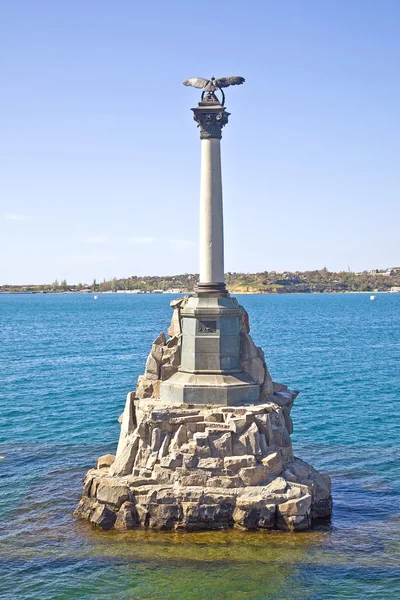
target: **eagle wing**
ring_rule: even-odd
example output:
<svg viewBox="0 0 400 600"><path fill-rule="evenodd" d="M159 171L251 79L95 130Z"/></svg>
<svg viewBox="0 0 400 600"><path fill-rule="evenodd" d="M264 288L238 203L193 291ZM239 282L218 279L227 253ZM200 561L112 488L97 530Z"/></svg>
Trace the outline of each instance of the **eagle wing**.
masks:
<svg viewBox="0 0 400 600"><path fill-rule="evenodd" d="M228 87L232 85L238 85L242 84L246 81L243 77L237 76L233 76L231 77L219 78L214 82L216 87L220 88L224 88Z"/></svg>
<svg viewBox="0 0 400 600"><path fill-rule="evenodd" d="M186 80L182 83L186 86L191 86L197 88L203 88L209 83L209 79L199 78L191 78Z"/></svg>

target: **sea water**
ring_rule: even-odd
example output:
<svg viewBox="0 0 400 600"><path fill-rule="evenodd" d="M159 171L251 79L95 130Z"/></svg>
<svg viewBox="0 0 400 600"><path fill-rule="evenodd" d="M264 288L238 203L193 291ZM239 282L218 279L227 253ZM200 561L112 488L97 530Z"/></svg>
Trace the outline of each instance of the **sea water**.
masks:
<svg viewBox="0 0 400 600"><path fill-rule="evenodd" d="M262 346L273 379L301 391L292 411L294 453L332 476L334 511L331 525L305 533L238 532L168 533L146 531L102 532L71 516L81 494L82 476L100 454L115 453L119 430L117 419L123 410L126 393L134 388L138 374L142 373L152 340L168 326L171 315L169 295L99 295L97 300L91 295L0 295L0 303L0 495L0 597L7 599L52 599L179 600L228 599L233 600L400 599L400 456L399 409L400 387L400 294L377 294L373 303L367 294L329 295L237 296L250 313L251 331L256 343Z"/></svg>

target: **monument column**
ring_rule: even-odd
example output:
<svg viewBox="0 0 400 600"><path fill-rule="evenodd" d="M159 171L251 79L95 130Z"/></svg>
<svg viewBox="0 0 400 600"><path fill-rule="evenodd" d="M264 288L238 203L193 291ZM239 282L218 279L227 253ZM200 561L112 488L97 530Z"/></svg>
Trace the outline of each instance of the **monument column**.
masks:
<svg viewBox="0 0 400 600"><path fill-rule="evenodd" d="M222 136L222 127L227 124L229 114L219 101L215 94L208 94L205 99L199 103L197 108L192 109L194 113L194 118L200 128L201 150L200 214L200 277L196 290L197 294L227 294L224 279L224 253L222 185L220 141Z"/></svg>
<svg viewBox="0 0 400 600"><path fill-rule="evenodd" d="M212 89L206 89L207 95L203 94L198 106L192 110L200 131L201 145L200 224L200 277L194 296L189 297L180 308L181 344L180 364L178 371L160 385L160 399L169 404L239 405L258 401L260 396L260 384L252 379L248 373L241 370L240 328L240 308L236 299L229 296L225 286L224 277L223 217L220 142L223 128L228 122L229 114ZM214 84L211 79L209 87L215 88ZM202 88L207 80L200 80Z"/></svg>

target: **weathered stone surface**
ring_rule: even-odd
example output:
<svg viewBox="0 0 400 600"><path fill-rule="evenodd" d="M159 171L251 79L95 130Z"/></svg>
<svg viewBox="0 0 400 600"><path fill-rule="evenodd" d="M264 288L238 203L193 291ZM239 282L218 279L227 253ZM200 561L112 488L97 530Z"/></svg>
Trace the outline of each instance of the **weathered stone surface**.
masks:
<svg viewBox="0 0 400 600"><path fill-rule="evenodd" d="M257 347L248 333L240 333L240 352L242 361L247 361L253 359L258 358L258 351Z"/></svg>
<svg viewBox="0 0 400 600"><path fill-rule="evenodd" d="M246 334L250 333L249 315L243 306L239 306L240 327L240 333L246 333Z"/></svg>
<svg viewBox="0 0 400 600"><path fill-rule="evenodd" d="M224 475L218 476L218 475L207 479L205 483L206 487L215 488L230 488L228 489L241 487L244 485L242 479L238 476L222 476Z"/></svg>
<svg viewBox="0 0 400 600"><path fill-rule="evenodd" d="M121 436L117 451L116 457L110 468L109 473L112 476L124 476L132 473L134 463L138 449L140 437L134 433L125 436Z"/></svg>
<svg viewBox="0 0 400 600"><path fill-rule="evenodd" d="M227 423L232 431L238 435L242 434L242 433L249 423L248 417L247 419L246 416L241 416L239 417L234 417L227 420Z"/></svg>
<svg viewBox="0 0 400 600"><path fill-rule="evenodd" d="M204 415L195 414L193 415L184 416L172 418L168 421L174 425L180 425L184 424L186 425L200 422L204 423ZM195 425L194 427L194 431L196 431ZM205 423L204 425L204 429L206 427Z"/></svg>
<svg viewBox="0 0 400 600"><path fill-rule="evenodd" d="M97 462L96 463L96 469L107 468L111 466L115 460L115 456L111 454L107 454L98 458Z"/></svg>
<svg viewBox="0 0 400 600"><path fill-rule="evenodd" d="M273 452L261 460L263 465L267 467L269 473L276 475L280 475L283 470L283 462L281 457L278 452Z"/></svg>
<svg viewBox="0 0 400 600"><path fill-rule="evenodd" d="M187 487L196 486L194 487L201 486L206 486L211 476L212 475L208 472L197 470L189 475L182 477L180 480L181 485Z"/></svg>
<svg viewBox="0 0 400 600"><path fill-rule="evenodd" d="M182 445L188 441L187 436L187 430L185 425L180 425L177 430L172 439L171 444L171 451L175 451L179 450Z"/></svg>
<svg viewBox="0 0 400 600"><path fill-rule="evenodd" d="M159 459L163 458L167 456L169 450L169 446L171 438L171 434L168 432L164 432L161 437L160 447L158 455Z"/></svg>
<svg viewBox="0 0 400 600"><path fill-rule="evenodd" d="M202 458L198 459L198 465L197 465L199 469L204 469L208 470L213 469L213 470L218 469L222 469L224 466L224 460L221 458Z"/></svg>
<svg viewBox="0 0 400 600"><path fill-rule="evenodd" d="M165 504L151 503L149 506L149 517L148 526L154 529L164 530L168 530L173 529L180 516L180 507L176 504Z"/></svg>
<svg viewBox="0 0 400 600"><path fill-rule="evenodd" d="M266 493L271 494L278 494L285 493L285 492L287 488L287 484L286 480L282 477L278 477L275 479L266 486L265 491Z"/></svg>
<svg viewBox="0 0 400 600"><path fill-rule="evenodd" d="M180 453L176 454L171 454L165 457L160 460L160 466L171 469L175 469L178 467L182 466L183 459L183 455Z"/></svg>
<svg viewBox="0 0 400 600"><path fill-rule="evenodd" d="M308 494L297 499L293 499L279 505L278 507L278 511L280 515L284 516L305 515L310 511L311 507L311 502L312 498L310 494Z"/></svg>
<svg viewBox="0 0 400 600"><path fill-rule="evenodd" d="M259 440L259 432L256 424L252 423L246 432L247 440L247 444L248 454L252 454L256 456L260 456L262 454L260 445Z"/></svg>
<svg viewBox="0 0 400 600"><path fill-rule="evenodd" d="M96 497L99 502L113 505L119 508L124 502L128 500L129 496L129 488L125 483L121 482L114 478L109 478L101 481L97 489Z"/></svg>
<svg viewBox="0 0 400 600"><path fill-rule="evenodd" d="M264 381L265 377L265 371L263 361L259 357L255 357L246 361L242 360L241 363L241 367L242 371L248 373L254 382L262 385Z"/></svg>
<svg viewBox="0 0 400 600"><path fill-rule="evenodd" d="M136 527L140 524L139 516L136 509L135 504L131 502L124 502L120 508L117 514L115 523L114 528L121 530L127 530L132 529Z"/></svg>
<svg viewBox="0 0 400 600"><path fill-rule="evenodd" d="M94 525L104 530L108 530L113 528L116 520L116 513L104 505L98 505L90 519L90 522Z"/></svg>
<svg viewBox="0 0 400 600"><path fill-rule="evenodd" d="M167 345L163 350L163 351L160 369L160 379L163 381L167 379L177 372L178 368L180 364L181 357L181 353L180 338L176 336L170 340Z"/></svg>
<svg viewBox="0 0 400 600"><path fill-rule="evenodd" d="M223 433L209 436L209 440L211 452L212 457L219 457L224 458L224 457L232 455L232 439L230 431L229 433Z"/></svg>
<svg viewBox="0 0 400 600"><path fill-rule="evenodd" d="M94 498L90 498L86 496L83 496L79 503L74 512L74 516L79 518L90 519L98 505L98 502Z"/></svg>
<svg viewBox="0 0 400 600"><path fill-rule="evenodd" d="M179 309L178 311L177 309L173 311L173 315L172 317L170 326L167 331L169 336L172 338L172 337L180 335L182 333L181 326L181 321L179 313Z"/></svg>
<svg viewBox="0 0 400 600"><path fill-rule="evenodd" d="M162 431L161 433L161 428L157 427L155 427L152 432L151 445L151 447L152 451L157 453L159 451L161 444L161 437Z"/></svg>
<svg viewBox="0 0 400 600"><path fill-rule="evenodd" d="M182 517L176 529L184 529L188 531L193 531L205 529L224 529L232 526L233 522L232 514L234 506L231 504L220 503L214 504L204 504L188 502L182 504Z"/></svg>
<svg viewBox="0 0 400 600"><path fill-rule="evenodd" d="M268 469L262 464L255 465L257 466L243 468L239 471L239 475L243 482L247 486L256 486L261 484L265 482L268 474Z"/></svg>
<svg viewBox="0 0 400 600"><path fill-rule="evenodd" d="M145 373L145 377L150 380L156 380L160 379L160 372L163 350L162 346L157 344L153 343L152 349L147 360L146 364Z"/></svg>
<svg viewBox="0 0 400 600"><path fill-rule="evenodd" d="M135 393L137 398L142 399L148 398L152 397L154 390L155 381L151 380L146 377L141 375L139 376Z"/></svg>
<svg viewBox="0 0 400 600"><path fill-rule="evenodd" d="M277 507L278 521L278 526L294 531L308 528L311 523L311 503L312 499L311 495L308 494L298 499L294 499L281 504Z"/></svg>
<svg viewBox="0 0 400 600"><path fill-rule="evenodd" d="M155 340L154 339L153 345L156 346L164 346L166 343L166 337L164 333L165 332L161 332Z"/></svg>
<svg viewBox="0 0 400 600"><path fill-rule="evenodd" d="M228 456L224 458L224 465L227 470L234 472L238 472L241 468L252 467L256 466L256 460L255 456L251 455L243 455L241 456Z"/></svg>
<svg viewBox="0 0 400 600"><path fill-rule="evenodd" d="M250 530L259 528L270 529L274 528L276 521L276 505L271 503L266 503L262 501L256 502L238 500L233 513L233 518L235 522L235 526L242 529Z"/></svg>
<svg viewBox="0 0 400 600"><path fill-rule="evenodd" d="M257 524L259 528L267 529L271 529L275 527L276 523L276 505L272 503L265 503L260 509L259 516Z"/></svg>

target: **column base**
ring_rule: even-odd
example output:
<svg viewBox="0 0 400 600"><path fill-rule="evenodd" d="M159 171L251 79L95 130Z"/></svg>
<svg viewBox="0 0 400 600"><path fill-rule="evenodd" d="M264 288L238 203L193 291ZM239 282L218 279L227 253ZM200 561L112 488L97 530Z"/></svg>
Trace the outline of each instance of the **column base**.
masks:
<svg viewBox="0 0 400 600"><path fill-rule="evenodd" d="M196 295L216 295L225 296L229 295L224 282L198 282L195 288Z"/></svg>
<svg viewBox="0 0 400 600"><path fill-rule="evenodd" d="M230 406L236 406L246 404L255 404L259 402L260 390L260 386L254 383L247 373L238 372L229 374L198 374L178 372L161 384L160 393L162 401L172 405L189 404L198 404Z"/></svg>

